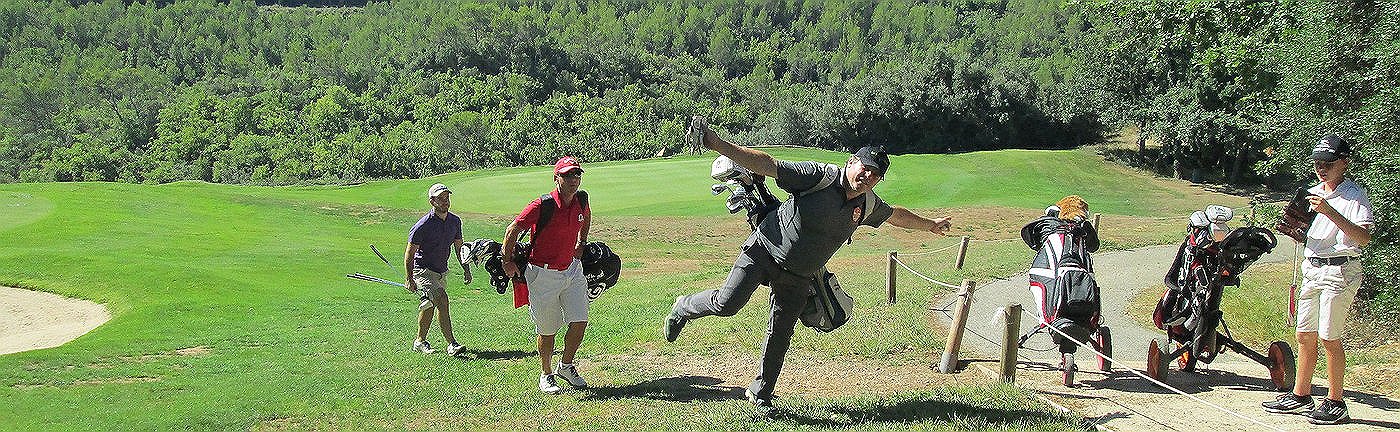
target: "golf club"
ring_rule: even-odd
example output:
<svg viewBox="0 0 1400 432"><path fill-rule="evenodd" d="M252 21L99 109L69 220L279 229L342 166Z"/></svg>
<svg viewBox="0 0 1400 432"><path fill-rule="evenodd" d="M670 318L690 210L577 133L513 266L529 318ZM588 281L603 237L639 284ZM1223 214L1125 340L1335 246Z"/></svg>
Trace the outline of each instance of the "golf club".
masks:
<svg viewBox="0 0 1400 432"><path fill-rule="evenodd" d="M390 264L388 260L381 254L373 244L370 244L370 247L373 253L383 262L393 271L397 271L392 264Z"/></svg>
<svg viewBox="0 0 1400 432"><path fill-rule="evenodd" d="M377 249L373 244L369 244L371 251L383 262L390 268L391 272L396 272L398 271ZM420 310L431 308L433 305L427 295L420 290L418 292L420 300ZM362 279L376 282L385 283L401 287L406 287L405 284L374 278L379 280Z"/></svg>
<svg viewBox="0 0 1400 432"><path fill-rule="evenodd" d="M376 277L359 273L355 273L353 274L347 274L345 277L366 281L401 287L405 287L405 284Z"/></svg>

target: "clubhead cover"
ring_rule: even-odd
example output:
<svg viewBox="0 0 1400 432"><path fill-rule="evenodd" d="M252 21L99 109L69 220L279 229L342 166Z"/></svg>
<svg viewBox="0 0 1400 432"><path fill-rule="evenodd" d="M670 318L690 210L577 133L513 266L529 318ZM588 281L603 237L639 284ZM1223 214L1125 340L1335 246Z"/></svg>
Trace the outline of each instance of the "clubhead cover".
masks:
<svg viewBox="0 0 1400 432"><path fill-rule="evenodd" d="M705 149L703 142L704 133L709 131L708 123L705 117L701 116L693 116L687 128L684 138L684 142L689 151L696 153L702 153Z"/></svg>

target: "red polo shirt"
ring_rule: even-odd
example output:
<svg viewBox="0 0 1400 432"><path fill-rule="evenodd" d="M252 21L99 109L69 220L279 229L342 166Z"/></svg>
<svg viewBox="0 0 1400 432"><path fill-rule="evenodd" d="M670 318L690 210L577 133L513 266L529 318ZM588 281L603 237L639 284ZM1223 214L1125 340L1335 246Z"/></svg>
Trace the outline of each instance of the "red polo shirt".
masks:
<svg viewBox="0 0 1400 432"><path fill-rule="evenodd" d="M564 270L569 266L575 254L584 218L590 215L590 210L582 206L581 202L576 196L568 206L564 207L556 191L550 193L556 206L554 213L542 231L536 232L535 225L539 218L541 199L537 198L527 205L515 221L517 227L528 227L533 234L529 262L534 265L555 270Z"/></svg>

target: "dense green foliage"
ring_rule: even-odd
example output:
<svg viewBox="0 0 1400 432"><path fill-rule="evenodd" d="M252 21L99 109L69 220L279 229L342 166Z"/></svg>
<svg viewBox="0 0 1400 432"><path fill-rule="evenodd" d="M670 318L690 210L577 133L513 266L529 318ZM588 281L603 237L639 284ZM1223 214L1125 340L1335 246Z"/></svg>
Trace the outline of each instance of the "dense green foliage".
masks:
<svg viewBox="0 0 1400 432"><path fill-rule="evenodd" d="M1316 180L1309 157L1314 143L1326 133L1336 133L1357 142L1357 154L1349 173L1368 189L1378 219L1373 241L1366 254L1367 296L1378 295L1386 316L1400 313L1400 291L1393 288L1400 271L1400 136L1400 10L1394 3L1363 0L1324 2L1300 0L1217 0L1184 2L1095 1L1082 9L1096 29L1084 41L1084 85L1106 91L1090 92L1103 121L1109 124L1137 124L1144 133L1139 137L1139 162L1180 178L1225 180L1233 183L1263 180L1287 190ZM1147 149L1147 138L1160 142L1160 149Z"/></svg>
<svg viewBox="0 0 1400 432"><path fill-rule="evenodd" d="M545 163L563 152L591 161L640 158L679 149L683 118L700 112L747 142L847 149L869 142L886 142L900 153L1064 146L1093 133L1085 113L1054 98L1070 62L1057 40L1065 23L1053 1L998 2L694 1L385 2L354 9L261 8L252 2L189 1L161 7L112 1L80 5L9 0L0 5L0 82L1 181L105 180L156 182L190 179L234 183L282 183L404 177L491 166Z"/></svg>

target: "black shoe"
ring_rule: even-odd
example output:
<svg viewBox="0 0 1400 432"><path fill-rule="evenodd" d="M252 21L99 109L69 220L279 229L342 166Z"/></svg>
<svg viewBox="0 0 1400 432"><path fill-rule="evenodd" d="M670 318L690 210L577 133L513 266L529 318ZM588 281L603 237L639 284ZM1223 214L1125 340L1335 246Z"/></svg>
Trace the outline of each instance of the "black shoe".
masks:
<svg viewBox="0 0 1400 432"><path fill-rule="evenodd" d="M760 399L751 389L745 388L745 395L749 402L753 404L759 413L763 413L765 414L772 411L775 407L770 399Z"/></svg>
<svg viewBox="0 0 1400 432"><path fill-rule="evenodd" d="M1329 398L1325 398L1318 407L1307 414L1310 423L1321 425L1331 425L1345 423L1351 420L1344 401L1336 401Z"/></svg>
<svg viewBox="0 0 1400 432"><path fill-rule="evenodd" d="M1314 404L1310 396L1300 396L1296 395L1291 392L1286 392L1279 395L1275 400L1262 403L1261 405L1266 412L1273 413L1306 414L1313 410Z"/></svg>
<svg viewBox="0 0 1400 432"><path fill-rule="evenodd" d="M677 297L676 302L673 306L673 310L664 320L663 334L667 342L674 342L678 337L687 320L678 316L675 306L680 303L682 297Z"/></svg>

